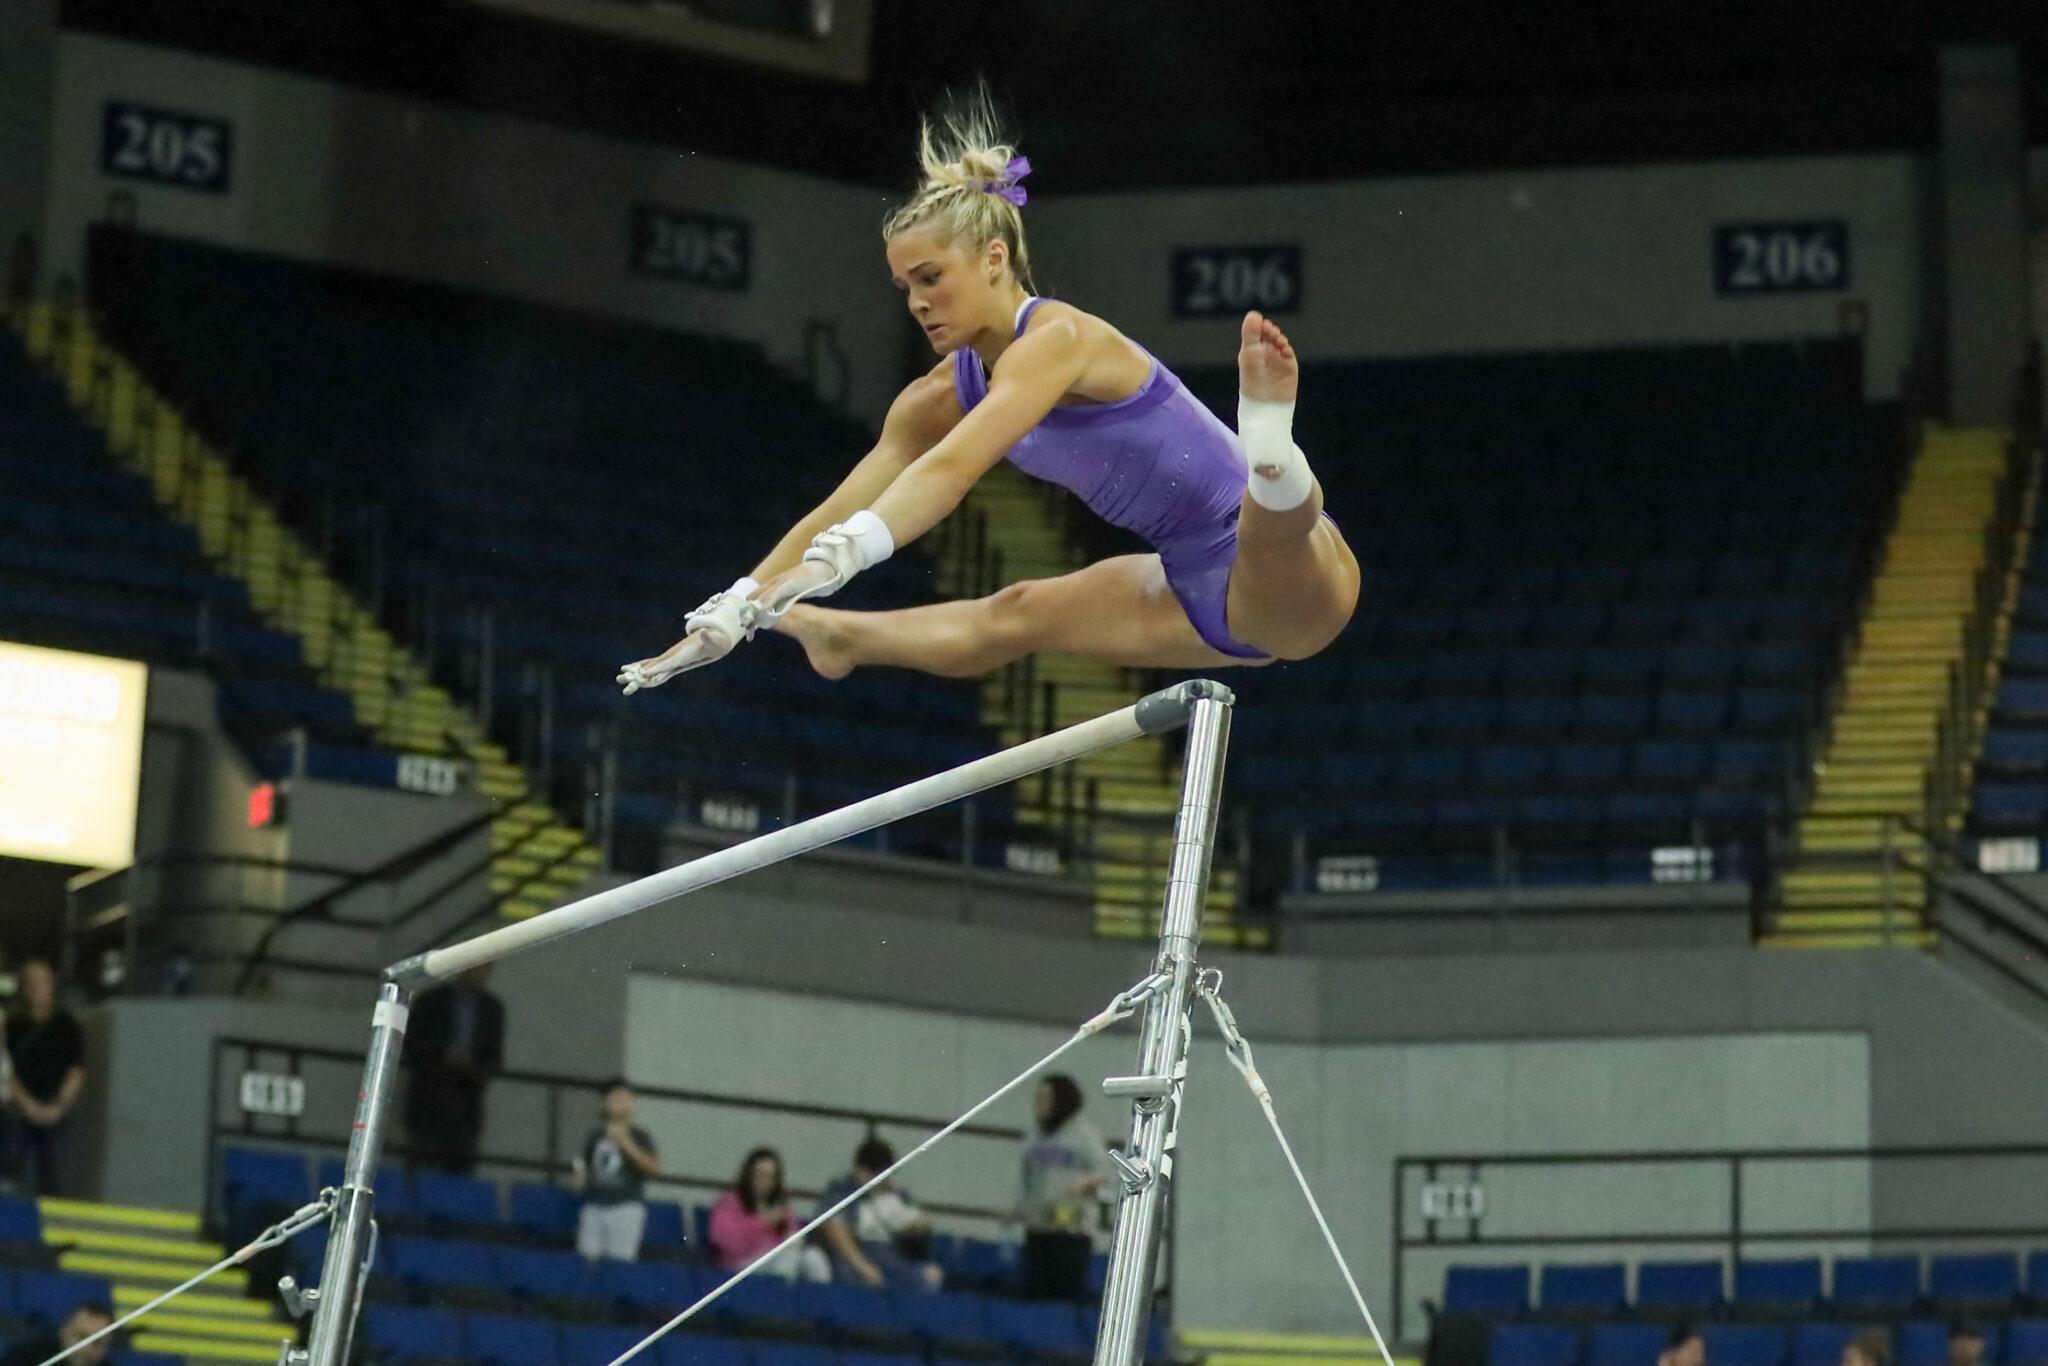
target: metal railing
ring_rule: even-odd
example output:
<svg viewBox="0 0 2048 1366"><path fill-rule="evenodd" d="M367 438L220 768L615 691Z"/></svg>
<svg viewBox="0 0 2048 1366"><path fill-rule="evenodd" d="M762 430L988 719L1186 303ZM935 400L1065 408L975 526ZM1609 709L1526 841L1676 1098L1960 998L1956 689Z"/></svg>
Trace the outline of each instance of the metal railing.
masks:
<svg viewBox="0 0 2048 1366"><path fill-rule="evenodd" d="M349 1146L349 1116L364 1059L360 1052L227 1035L216 1039L211 1054L207 1150L208 1196L216 1225L227 1215L223 1185L224 1151L239 1140L256 1146L285 1147L339 1158ZM477 1153L477 1165L560 1185L571 1172L582 1134L598 1111L607 1080L528 1070L503 1070L488 1079L497 1109L540 1118L536 1131L499 1139L502 1146ZM762 1135L772 1134L777 1123L805 1122L845 1128L845 1154L868 1137L922 1138L947 1120L878 1109L826 1105L716 1092L635 1085L636 1096L644 1111L667 1105L698 1107L759 1117ZM293 1078L305 1085L305 1109L279 1115L262 1114L241 1104L240 1079L251 1072ZM1000 1227L1015 1220L1012 1206L923 1201L924 1209L941 1217ZM648 1180L656 1190L702 1194L730 1188L732 1174L665 1172ZM1021 1145L1027 1135L1017 1127L972 1123L957 1131L968 1137ZM411 1155L405 1142L387 1144L387 1155L405 1164ZM792 1185L792 1196L815 1199L819 1190Z"/></svg>
<svg viewBox="0 0 2048 1366"><path fill-rule="evenodd" d="M1476 1264L1566 1251L1582 1262L1591 1248L1618 1262L1637 1252L1716 1259L1731 1267L1747 1257L1906 1244L2014 1245L2048 1238L2048 1200L2015 1194L2040 1190L2048 1173L2048 1145L1981 1145L1722 1149L1615 1152L1402 1155L1393 1161L1390 1269L1395 1337L1405 1342L1416 1261L1427 1259L1436 1271L1453 1257ZM1942 1176L1942 1163L1958 1164L1976 1179L1957 1181L1946 1199L1919 1202L1946 1212L1932 1222L1894 1222L1876 1217L1880 1181L1891 1178L1919 1191ZM1982 1178L2003 1163L2002 1178Z"/></svg>

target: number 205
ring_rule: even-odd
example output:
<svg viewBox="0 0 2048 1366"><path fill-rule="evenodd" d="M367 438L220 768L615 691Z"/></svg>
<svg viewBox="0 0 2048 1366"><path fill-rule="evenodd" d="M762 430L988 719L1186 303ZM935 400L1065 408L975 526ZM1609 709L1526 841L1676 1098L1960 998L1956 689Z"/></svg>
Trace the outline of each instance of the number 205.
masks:
<svg viewBox="0 0 2048 1366"><path fill-rule="evenodd" d="M123 104L108 105L103 136L102 167L107 174L202 190L223 191L227 188L232 138L227 124L218 120Z"/></svg>

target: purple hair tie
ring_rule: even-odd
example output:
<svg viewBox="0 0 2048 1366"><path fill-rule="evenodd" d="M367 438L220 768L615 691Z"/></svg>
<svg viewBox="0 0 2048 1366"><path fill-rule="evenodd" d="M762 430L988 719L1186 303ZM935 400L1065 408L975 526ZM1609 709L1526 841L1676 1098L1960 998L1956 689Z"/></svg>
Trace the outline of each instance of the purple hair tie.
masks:
<svg viewBox="0 0 2048 1366"><path fill-rule="evenodd" d="M1020 155L1010 160L999 177L980 186L982 192L993 194L1019 208L1023 207L1028 201L1028 192L1019 182L1031 173L1031 164L1028 158Z"/></svg>

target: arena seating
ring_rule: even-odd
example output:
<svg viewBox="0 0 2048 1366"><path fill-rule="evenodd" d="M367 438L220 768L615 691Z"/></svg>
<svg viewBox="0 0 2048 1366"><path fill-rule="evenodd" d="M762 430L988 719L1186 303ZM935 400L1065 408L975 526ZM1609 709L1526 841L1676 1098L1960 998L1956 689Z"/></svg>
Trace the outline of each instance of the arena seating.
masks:
<svg viewBox="0 0 2048 1366"><path fill-rule="evenodd" d="M296 638L268 629L256 615L240 582L214 572L203 557L196 533L158 507L145 481L113 463L100 433L75 416L55 382L31 364L16 333L0 327L0 483L8 492L0 502L0 638L211 671L223 680L222 710L231 727L253 739L296 724L343 744L361 737L346 696L321 686L303 663Z"/></svg>
<svg viewBox="0 0 2048 1366"><path fill-rule="evenodd" d="M1947 1253L1873 1256L1765 1259L1738 1261L1731 1279L1722 1261L1643 1262L1636 1266L1634 1300L1612 1298L1629 1277L1623 1263L1547 1266L1460 1266L1447 1269L1440 1313L1493 1320L1487 1366L1653 1366L1674 1323L1694 1323L1706 1337L1708 1361L1720 1366L1838 1366L1848 1340L1862 1325L1881 1325L1891 1332L1897 1366L1948 1366L1948 1324L1960 1314L1985 1327L1988 1362L2025 1366L2048 1359L2048 1321L2032 1318L2048 1300L2048 1251L2016 1253Z"/></svg>
<svg viewBox="0 0 2048 1366"><path fill-rule="evenodd" d="M1882 408L1862 401L1854 345L1815 342L1309 365L1296 433L1323 478L1328 508L1362 561L1364 596L1352 628L1319 658L1233 676L1244 700L1232 785L1253 799L1267 847L1305 831L1309 854L1377 854L1380 888L1467 886L1495 878L1495 831L1506 832L1522 884L1647 881L1664 875L1651 850L1701 839L1716 847L1714 874L1742 876L1742 847L1764 823L1785 815L1784 796L1829 685L1903 464ZM1235 371L1203 368L1184 377L1220 413L1234 411Z"/></svg>
<svg viewBox="0 0 2048 1366"><path fill-rule="evenodd" d="M642 1262L588 1264L572 1250L576 1199L553 1186L514 1182L503 1195L491 1180L389 1169L376 1182L380 1219L391 1232L379 1245L364 1328L371 1343L393 1360L447 1357L517 1366L611 1359L642 1334L726 1279L706 1258L708 1210L652 1199ZM892 1294L856 1285L792 1285L770 1278L745 1282L707 1313L709 1334L678 1335L662 1345L664 1362L741 1366L935 1366L957 1356L980 1360L1066 1360L1088 1356L1097 1326L1088 1306L1031 1304L1015 1301L1015 1246L944 1234L934 1238L933 1255L948 1272L945 1294ZM223 1157L223 1196L230 1227L253 1228L308 1197L314 1174L324 1186L339 1178L331 1158L311 1173L301 1154L231 1147ZM317 1230L292 1244L293 1264L303 1282L317 1284L327 1235ZM1147 1357L1165 1357L1164 1333L1155 1325ZM795 1338L814 1344L815 1356L787 1357ZM1097 1257L1090 1282L1099 1291L1107 1262Z"/></svg>
<svg viewBox="0 0 2048 1366"><path fill-rule="evenodd" d="M56 1270L59 1249L45 1243L38 1208L32 1200L0 1197L0 1355L5 1355L10 1342L52 1332L80 1303L110 1304L113 1298L111 1286L102 1277ZM109 1358L115 1366L174 1366L176 1359L139 1351L118 1350Z"/></svg>
<svg viewBox="0 0 2048 1366"><path fill-rule="evenodd" d="M367 508L383 519L392 613L421 607L410 633L459 684L461 656L475 656L489 611L496 715L511 732L541 686L552 688L557 771L581 775L593 726L621 725L616 815L627 832L658 832L688 793L752 802L770 820L781 813L793 776L798 810L807 815L987 752L976 686L889 671L829 684L811 674L788 641L757 641L752 656L621 706L612 676L621 662L659 652L676 638L686 611L751 565L864 451L870 437L746 346L156 237L103 232L95 238L94 298L117 342L209 432L238 452L242 468L300 524ZM847 606L903 606L928 598L933 561L913 548L846 591ZM958 815L891 827L889 847L957 858ZM980 814L991 862L1001 856L1002 798L991 795Z"/></svg>

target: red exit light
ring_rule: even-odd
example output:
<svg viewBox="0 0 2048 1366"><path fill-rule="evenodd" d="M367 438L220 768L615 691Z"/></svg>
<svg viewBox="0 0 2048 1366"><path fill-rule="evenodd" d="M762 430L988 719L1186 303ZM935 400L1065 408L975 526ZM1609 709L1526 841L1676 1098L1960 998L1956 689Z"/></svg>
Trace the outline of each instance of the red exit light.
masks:
<svg viewBox="0 0 2048 1366"><path fill-rule="evenodd" d="M248 800L247 821L250 828L262 828L272 825L278 817L278 791L275 783L267 782L252 788Z"/></svg>

